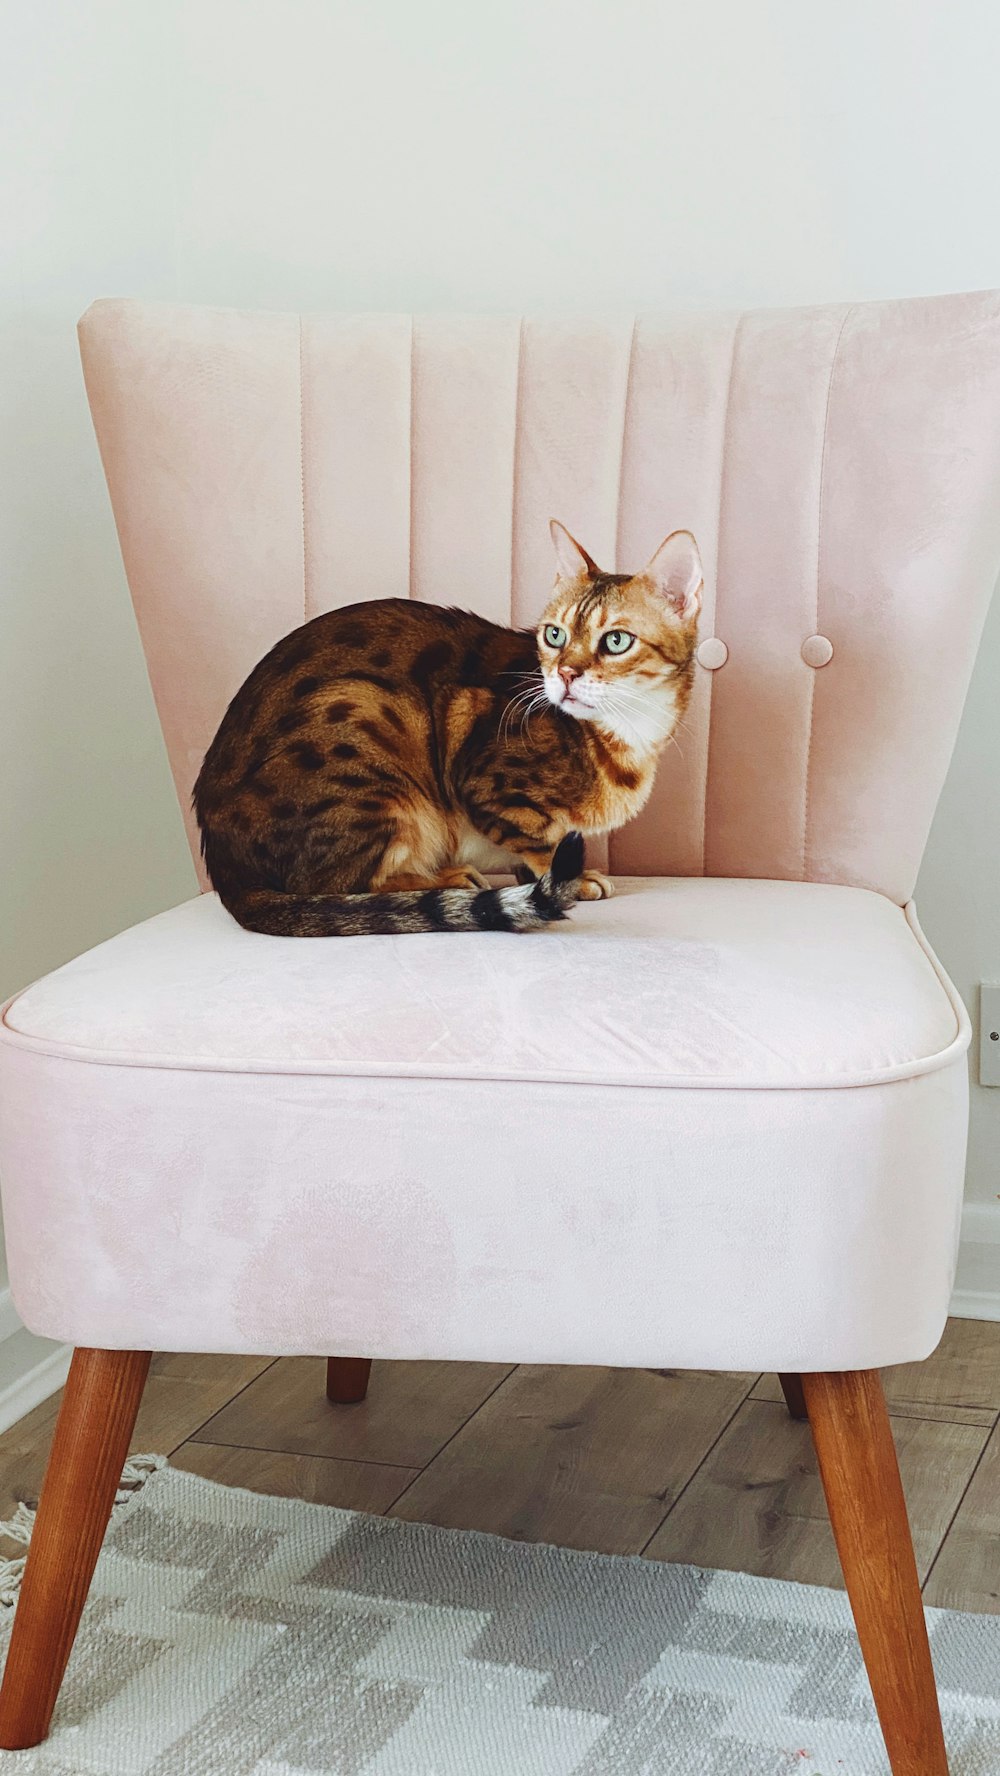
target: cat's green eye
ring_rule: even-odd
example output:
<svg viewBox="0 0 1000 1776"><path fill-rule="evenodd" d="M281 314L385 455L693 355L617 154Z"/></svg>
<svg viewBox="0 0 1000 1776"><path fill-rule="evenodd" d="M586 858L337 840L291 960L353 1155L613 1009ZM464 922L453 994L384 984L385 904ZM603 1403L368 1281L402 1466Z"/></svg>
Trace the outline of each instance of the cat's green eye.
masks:
<svg viewBox="0 0 1000 1776"><path fill-rule="evenodd" d="M553 649L558 649L564 647L568 639L567 631L559 625L550 623L545 626L543 634L546 644Z"/></svg>
<svg viewBox="0 0 1000 1776"><path fill-rule="evenodd" d="M603 651L613 656L620 656L627 652L632 646L636 638L632 633L624 630L612 630L603 636L601 646Z"/></svg>

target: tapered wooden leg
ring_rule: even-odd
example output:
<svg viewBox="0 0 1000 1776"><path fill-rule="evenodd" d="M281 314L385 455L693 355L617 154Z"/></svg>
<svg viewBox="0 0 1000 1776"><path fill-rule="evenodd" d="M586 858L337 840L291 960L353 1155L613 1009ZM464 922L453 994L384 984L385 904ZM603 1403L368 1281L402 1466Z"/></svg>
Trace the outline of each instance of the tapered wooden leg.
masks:
<svg viewBox="0 0 1000 1776"><path fill-rule="evenodd" d="M118 1488L150 1361L150 1354L78 1349L74 1355L53 1441L13 1627L0 1698L0 1749L15 1750L34 1746L45 1738Z"/></svg>
<svg viewBox="0 0 1000 1776"><path fill-rule="evenodd" d="M372 1364L371 1359L330 1357L327 1366L327 1398L334 1403L360 1403L366 1396Z"/></svg>
<svg viewBox="0 0 1000 1776"><path fill-rule="evenodd" d="M802 1378L799 1374L781 1373L779 1378L790 1416L797 1420L806 1420L808 1415L802 1383Z"/></svg>
<svg viewBox="0 0 1000 1776"><path fill-rule="evenodd" d="M949 1776L935 1682L905 1501L879 1372L857 1372L803 1375L802 1383L835 1538L893 1776Z"/></svg>

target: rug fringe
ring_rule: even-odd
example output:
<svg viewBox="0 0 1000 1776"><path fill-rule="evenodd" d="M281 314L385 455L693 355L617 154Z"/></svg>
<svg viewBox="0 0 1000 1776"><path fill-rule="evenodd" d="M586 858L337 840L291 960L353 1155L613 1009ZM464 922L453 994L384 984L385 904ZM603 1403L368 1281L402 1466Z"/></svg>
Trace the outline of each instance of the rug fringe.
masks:
<svg viewBox="0 0 1000 1776"><path fill-rule="evenodd" d="M154 1453L138 1453L128 1458L124 1465L113 1508L120 1506L132 1498L141 1489L152 1474L167 1465L167 1457ZM0 1561L0 1607L12 1608L17 1601L22 1582L27 1559L27 1554ZM30 1546L36 1518L36 1510L21 1501L10 1519L0 1522L0 1535L26 1548Z"/></svg>

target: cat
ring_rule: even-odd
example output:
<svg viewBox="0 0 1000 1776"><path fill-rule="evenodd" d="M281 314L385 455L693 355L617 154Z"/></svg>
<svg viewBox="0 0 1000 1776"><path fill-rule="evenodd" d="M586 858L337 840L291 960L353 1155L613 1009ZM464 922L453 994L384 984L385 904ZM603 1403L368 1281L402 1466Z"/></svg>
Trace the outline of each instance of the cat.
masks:
<svg viewBox="0 0 1000 1776"><path fill-rule="evenodd" d="M635 815L649 797L658 756L684 714L693 681L702 573L696 542L688 531L674 531L638 574L604 573L561 524L551 521L557 568L554 591L534 631L508 629L465 611L394 598L355 604L320 615L283 638L256 667L231 702L204 760L193 794L206 868L224 906L244 928L271 935L318 936L480 930L529 931L563 918L577 900L609 896L613 885L597 871L583 869L582 835L611 832ZM518 886L492 888L481 871L514 871Z"/></svg>

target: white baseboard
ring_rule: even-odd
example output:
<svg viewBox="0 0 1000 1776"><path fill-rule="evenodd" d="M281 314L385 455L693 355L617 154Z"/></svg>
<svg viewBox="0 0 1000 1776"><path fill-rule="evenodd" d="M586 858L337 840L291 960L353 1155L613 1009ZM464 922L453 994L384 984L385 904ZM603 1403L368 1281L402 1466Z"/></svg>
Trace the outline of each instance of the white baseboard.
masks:
<svg viewBox="0 0 1000 1776"><path fill-rule="evenodd" d="M65 1382L72 1353L70 1347L36 1337L23 1328L7 1287L0 1291L0 1432L6 1430L56 1392Z"/></svg>
<svg viewBox="0 0 1000 1776"><path fill-rule="evenodd" d="M2 1287L0 1291L0 1344L21 1329L21 1322L15 1308L9 1287Z"/></svg>
<svg viewBox="0 0 1000 1776"><path fill-rule="evenodd" d="M966 1202L962 1218L962 1234L956 1283L950 1311L958 1317L1000 1321L1000 1200L993 1202Z"/></svg>
<svg viewBox="0 0 1000 1776"><path fill-rule="evenodd" d="M0 1389L0 1431L6 1430L59 1390L66 1381L72 1355L71 1347L63 1345L56 1348L32 1364L24 1374Z"/></svg>

